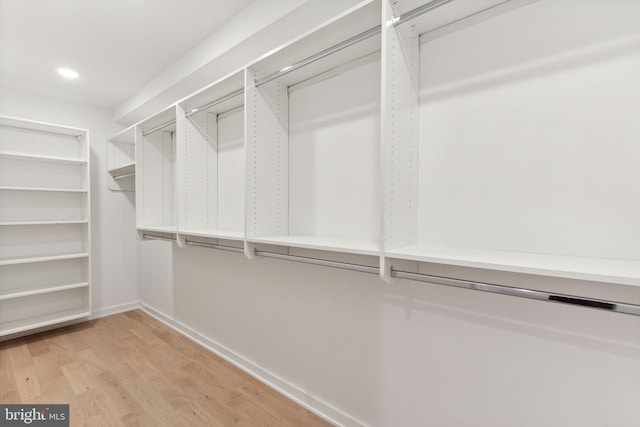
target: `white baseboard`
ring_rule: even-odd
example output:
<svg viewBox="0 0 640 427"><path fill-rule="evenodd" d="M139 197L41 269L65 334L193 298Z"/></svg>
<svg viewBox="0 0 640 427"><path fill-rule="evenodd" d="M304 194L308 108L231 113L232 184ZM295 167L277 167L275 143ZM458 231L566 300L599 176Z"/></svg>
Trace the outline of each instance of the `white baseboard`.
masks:
<svg viewBox="0 0 640 427"><path fill-rule="evenodd" d="M140 303L136 302L129 303L98 309L93 310L91 315L88 319L92 320L95 319L129 311L141 308ZM86 318L82 320L87 320Z"/></svg>
<svg viewBox="0 0 640 427"><path fill-rule="evenodd" d="M361 427L365 425L295 386L267 370L257 365L229 349L159 311L143 303L139 303L139 307L148 314L232 364L261 382L280 393L301 406L336 426L353 427Z"/></svg>

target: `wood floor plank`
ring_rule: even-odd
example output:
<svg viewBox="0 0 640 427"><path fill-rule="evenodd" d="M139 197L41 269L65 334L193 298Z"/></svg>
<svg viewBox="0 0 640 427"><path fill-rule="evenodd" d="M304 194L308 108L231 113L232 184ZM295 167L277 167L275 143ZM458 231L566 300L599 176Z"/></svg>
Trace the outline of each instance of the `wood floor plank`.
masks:
<svg viewBox="0 0 640 427"><path fill-rule="evenodd" d="M95 381L87 371L81 362L77 361L62 366L60 367L65 377L76 395L79 395L91 390L95 387Z"/></svg>
<svg viewBox="0 0 640 427"><path fill-rule="evenodd" d="M28 348L23 339L20 339L16 344L16 345L8 347L8 352L10 359L10 365L14 368L20 368L24 367L33 366L33 361L31 355Z"/></svg>
<svg viewBox="0 0 640 427"><path fill-rule="evenodd" d="M22 401L29 402L41 394L40 382L37 376L35 365L17 368L16 367L15 376L15 381L19 395Z"/></svg>
<svg viewBox="0 0 640 427"><path fill-rule="evenodd" d="M54 357L52 357L50 352L46 353L43 353L33 357L34 366L36 371L36 374L39 380L42 381L62 376L63 374L59 364L57 362Z"/></svg>
<svg viewBox="0 0 640 427"><path fill-rule="evenodd" d="M46 403L55 404L69 404L75 397L75 393L66 378L62 375L41 381L41 385L42 395Z"/></svg>
<svg viewBox="0 0 640 427"><path fill-rule="evenodd" d="M70 405L72 426L138 426L143 427L208 426L264 427L271 426L325 426L329 424L243 372L237 368L144 312L136 310L0 343L0 403L66 403Z"/></svg>
<svg viewBox="0 0 640 427"><path fill-rule="evenodd" d="M21 403L21 399L14 379L14 374L10 375L0 375L0 401L4 404L17 404Z"/></svg>

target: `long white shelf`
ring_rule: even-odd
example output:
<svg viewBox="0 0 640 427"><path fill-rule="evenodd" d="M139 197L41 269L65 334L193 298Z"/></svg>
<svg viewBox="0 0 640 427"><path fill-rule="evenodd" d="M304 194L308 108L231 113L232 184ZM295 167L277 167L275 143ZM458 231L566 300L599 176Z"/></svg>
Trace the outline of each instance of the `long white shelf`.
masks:
<svg viewBox="0 0 640 427"><path fill-rule="evenodd" d="M88 224L88 220L52 220L48 221L14 221L0 222L0 226L22 226L43 225L56 225L79 224Z"/></svg>
<svg viewBox="0 0 640 427"><path fill-rule="evenodd" d="M198 237L215 238L230 240L244 240L244 235L243 231L212 229L190 229L188 230L179 230L179 234L181 235Z"/></svg>
<svg viewBox="0 0 640 427"><path fill-rule="evenodd" d="M79 189L52 188L44 188L24 187L4 186L0 186L0 190L15 191L22 191L45 192L60 192L83 193L87 193L87 190Z"/></svg>
<svg viewBox="0 0 640 427"><path fill-rule="evenodd" d="M258 237L246 238L250 242L303 248L365 255L380 256L380 250L379 243L374 240L363 240L316 236L268 236L266 237Z"/></svg>
<svg viewBox="0 0 640 427"><path fill-rule="evenodd" d="M110 169L107 171L115 178L119 176L134 174L135 172L135 162L134 162L118 167Z"/></svg>
<svg viewBox="0 0 640 427"><path fill-rule="evenodd" d="M158 225L160 226L145 226L137 227L137 230L142 231L151 231L176 234L177 232L177 228L175 225L167 226L162 226Z"/></svg>
<svg viewBox="0 0 640 427"><path fill-rule="evenodd" d="M82 258L86 258L90 255L87 253L72 253L74 254L54 255L49 256L27 257L17 257L0 259L0 266L13 265L22 264L43 262L63 260L72 259Z"/></svg>
<svg viewBox="0 0 640 427"><path fill-rule="evenodd" d="M89 282L79 282L73 283L51 285L35 287L24 289L17 289L0 292L0 301L5 300L25 297L34 295L57 292L73 289L87 287L89 286Z"/></svg>
<svg viewBox="0 0 640 427"><path fill-rule="evenodd" d="M72 164L82 165L87 164L87 160L71 158L55 156L39 155L35 155L23 153L15 152L0 151L0 158L20 160L34 161L55 163Z"/></svg>
<svg viewBox="0 0 640 427"><path fill-rule="evenodd" d="M79 307L79 308L38 316L0 324L0 336L11 335L25 331L44 327L59 323L67 322L87 317L92 313L85 307Z"/></svg>
<svg viewBox="0 0 640 427"><path fill-rule="evenodd" d="M488 269L549 276L640 286L640 261L595 258L489 250L419 244L386 251L385 256L392 258L476 268Z"/></svg>

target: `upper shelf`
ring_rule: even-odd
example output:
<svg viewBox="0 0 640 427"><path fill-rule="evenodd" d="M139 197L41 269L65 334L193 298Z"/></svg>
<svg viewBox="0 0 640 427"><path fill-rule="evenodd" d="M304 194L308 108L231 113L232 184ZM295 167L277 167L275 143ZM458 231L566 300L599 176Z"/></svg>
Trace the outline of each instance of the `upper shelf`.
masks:
<svg viewBox="0 0 640 427"><path fill-rule="evenodd" d="M268 54L248 66L256 81L256 87L274 80L287 85L294 84L337 68L370 54L380 51L380 32L381 12L380 1L372 0L367 2L363 2L339 15L330 21L312 30L298 38Z"/></svg>
<svg viewBox="0 0 640 427"><path fill-rule="evenodd" d="M135 162L133 162L126 165L118 167L111 169L109 169L109 173L113 176L114 179L118 179L122 177L130 176L134 174L135 174Z"/></svg>
<svg viewBox="0 0 640 427"><path fill-rule="evenodd" d="M0 126L6 126L16 128L25 129L31 131L38 131L56 134L80 137L82 136L86 136L88 132L86 129L81 129L41 122L16 118L7 116L0 116Z"/></svg>

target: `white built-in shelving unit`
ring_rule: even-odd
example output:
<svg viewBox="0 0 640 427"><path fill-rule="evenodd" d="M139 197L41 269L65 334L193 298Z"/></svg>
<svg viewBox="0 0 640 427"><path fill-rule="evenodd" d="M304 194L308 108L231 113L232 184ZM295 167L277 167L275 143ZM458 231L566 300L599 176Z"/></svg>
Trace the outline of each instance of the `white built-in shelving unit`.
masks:
<svg viewBox="0 0 640 427"><path fill-rule="evenodd" d="M171 107L135 127L136 191L136 225L140 235L146 231L175 234L177 230L176 215L176 173L176 107Z"/></svg>
<svg viewBox="0 0 640 427"><path fill-rule="evenodd" d="M385 26L385 136L385 255L390 258L634 285L640 284L640 229L637 225L640 200L632 195L640 188L640 175L633 159L640 155L638 120L616 107L630 89L620 84L614 69L596 65L597 59L613 53L622 34L637 32L636 22L628 18L629 10L610 8L598 3L580 4L581 19L548 20L548 16L571 16L571 2L539 1L456 1L440 4L416 18L397 23L398 18L421 6L419 1L398 0L387 4L385 21L397 24ZM599 32L593 32L593 23L597 21ZM599 89L585 92L584 87Z"/></svg>
<svg viewBox="0 0 640 427"><path fill-rule="evenodd" d="M120 132L109 139L107 147L107 158L109 178L108 188L114 191L135 191L135 127L133 126Z"/></svg>
<svg viewBox="0 0 640 427"><path fill-rule="evenodd" d="M362 33L379 28L381 9L379 1L371 1L338 17L326 25L268 55L247 67L246 107L247 133L247 240L251 242L379 256L381 248L380 221L381 192L380 161L380 35L358 39Z"/></svg>
<svg viewBox="0 0 640 427"><path fill-rule="evenodd" d="M178 232L183 243L190 237L219 239L244 242L244 175L245 171L244 118L244 71L240 70L184 100L178 104L177 139L177 155Z"/></svg>
<svg viewBox="0 0 640 427"><path fill-rule="evenodd" d="M364 255L379 261L381 275L389 280L394 263L418 271L428 263L640 286L640 199L636 195L640 180L634 160L640 156L640 128L632 109L621 111L617 101L638 93L637 78L619 74L619 69L638 70L640 66L624 55L631 36L637 33L637 3L615 8L596 2L581 2L579 19L571 3L548 0L368 0L179 102L150 119L122 132L113 141L135 145L135 157L125 150L118 174L136 163L137 229L177 240L180 245L196 237L241 242L250 259L257 248L273 245L291 249L328 251L342 256ZM630 61L625 68L609 65L622 60Z"/></svg>
<svg viewBox="0 0 640 427"><path fill-rule="evenodd" d="M86 130L1 116L0 121L0 339L23 332L85 317L91 315L90 260L89 136Z"/></svg>

